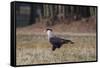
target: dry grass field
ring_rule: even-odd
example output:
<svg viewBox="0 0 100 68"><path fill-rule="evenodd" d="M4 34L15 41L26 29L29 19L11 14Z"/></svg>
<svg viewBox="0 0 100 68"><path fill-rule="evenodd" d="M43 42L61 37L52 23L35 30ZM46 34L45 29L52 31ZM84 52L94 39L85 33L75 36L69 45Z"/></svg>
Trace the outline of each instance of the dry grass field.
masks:
<svg viewBox="0 0 100 68"><path fill-rule="evenodd" d="M65 39L69 39L73 41L75 43L73 44L65 44L60 48L58 50L58 48L54 51L52 51L52 46L48 41L46 33L43 33L43 32L46 28L44 24L40 22L39 22L35 24L33 24L29 26L16 28L16 61L17 65L23 65L36 64L40 64L55 63L72 62L89 61L95 61L96 59L96 20L93 16L93 18L89 18L88 22L84 21L85 20L73 21L72 23L68 24L62 24L62 21L61 24L57 24L51 27L53 30L55 34L56 35L61 37Z"/></svg>
<svg viewBox="0 0 100 68"><path fill-rule="evenodd" d="M91 35L80 35L82 34L76 35L58 35L61 37L66 39L70 39L74 42L76 43L72 44L65 44L59 49L54 50L56 51L52 51L51 47L52 47L50 43L48 42L46 34L41 35L37 34L39 35L31 35L25 34L27 35L21 34L17 34L16 37L17 41L16 39L16 61L17 65L21 65L36 64L54 63L72 62L88 61L95 61L96 59L96 36L95 34Z"/></svg>

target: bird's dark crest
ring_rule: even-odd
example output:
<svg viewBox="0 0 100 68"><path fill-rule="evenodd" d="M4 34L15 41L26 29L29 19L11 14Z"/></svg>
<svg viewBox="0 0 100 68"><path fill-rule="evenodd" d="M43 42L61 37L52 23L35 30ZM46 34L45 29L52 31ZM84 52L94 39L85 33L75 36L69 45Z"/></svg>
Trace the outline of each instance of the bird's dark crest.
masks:
<svg viewBox="0 0 100 68"><path fill-rule="evenodd" d="M49 31L54 31L50 28L47 28L46 31L51 30Z"/></svg>

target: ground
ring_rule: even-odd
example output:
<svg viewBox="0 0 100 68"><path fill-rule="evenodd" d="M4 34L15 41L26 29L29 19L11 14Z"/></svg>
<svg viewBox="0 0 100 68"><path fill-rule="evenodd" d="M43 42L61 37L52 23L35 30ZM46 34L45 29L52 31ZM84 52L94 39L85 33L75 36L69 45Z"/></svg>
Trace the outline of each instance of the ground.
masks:
<svg viewBox="0 0 100 68"><path fill-rule="evenodd" d="M16 62L17 60L17 65L21 65L36 64L54 63L68 62L72 62L87 61L95 61L96 59L96 38L95 34L91 34L93 35L78 35L80 36L76 35L72 36L68 35L60 36L62 37L68 39L66 38L70 39L76 43L72 44L66 44L64 45L59 49L54 50L56 51L52 51L51 47L52 47L51 45L46 38L47 38L45 34L44 36L38 35L17 35L17 56L16 60L17 58Z"/></svg>
<svg viewBox="0 0 100 68"><path fill-rule="evenodd" d="M58 48L54 51L52 51L52 45L48 42L47 35L45 32L43 32L46 28L46 26L42 24L45 24L43 23L34 24L24 27L16 28L16 61L17 65L21 65L36 64L54 63L73 62L88 61L96 61L96 20L91 18L88 22L84 20L79 21L75 21L69 24L57 24L51 27L53 30L55 34L56 35L62 38L69 39L73 41L75 43L73 44L64 44L59 50Z"/></svg>

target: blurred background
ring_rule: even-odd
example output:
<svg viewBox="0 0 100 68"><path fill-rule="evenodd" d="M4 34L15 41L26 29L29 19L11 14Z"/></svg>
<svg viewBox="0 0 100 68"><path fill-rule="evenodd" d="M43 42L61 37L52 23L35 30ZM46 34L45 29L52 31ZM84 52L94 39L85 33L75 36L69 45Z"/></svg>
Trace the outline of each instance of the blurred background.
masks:
<svg viewBox="0 0 100 68"><path fill-rule="evenodd" d="M16 6L16 25L18 29L16 30L20 31L22 30L26 31L29 30L31 32L41 32L45 29L49 27L49 28L53 28L56 32L64 32L62 31L66 32L85 33L95 33L96 31L96 16L97 8L94 6L84 6L70 5L66 5L54 4L50 4L34 3L35 4L31 3L18 3L17 1Z"/></svg>

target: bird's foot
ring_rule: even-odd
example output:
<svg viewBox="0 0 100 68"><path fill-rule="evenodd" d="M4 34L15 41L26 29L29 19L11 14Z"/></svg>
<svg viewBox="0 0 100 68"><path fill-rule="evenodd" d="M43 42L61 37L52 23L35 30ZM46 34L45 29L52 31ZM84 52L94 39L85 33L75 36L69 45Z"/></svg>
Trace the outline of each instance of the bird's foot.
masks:
<svg viewBox="0 0 100 68"><path fill-rule="evenodd" d="M55 51L56 48L54 47L53 46L52 51Z"/></svg>

